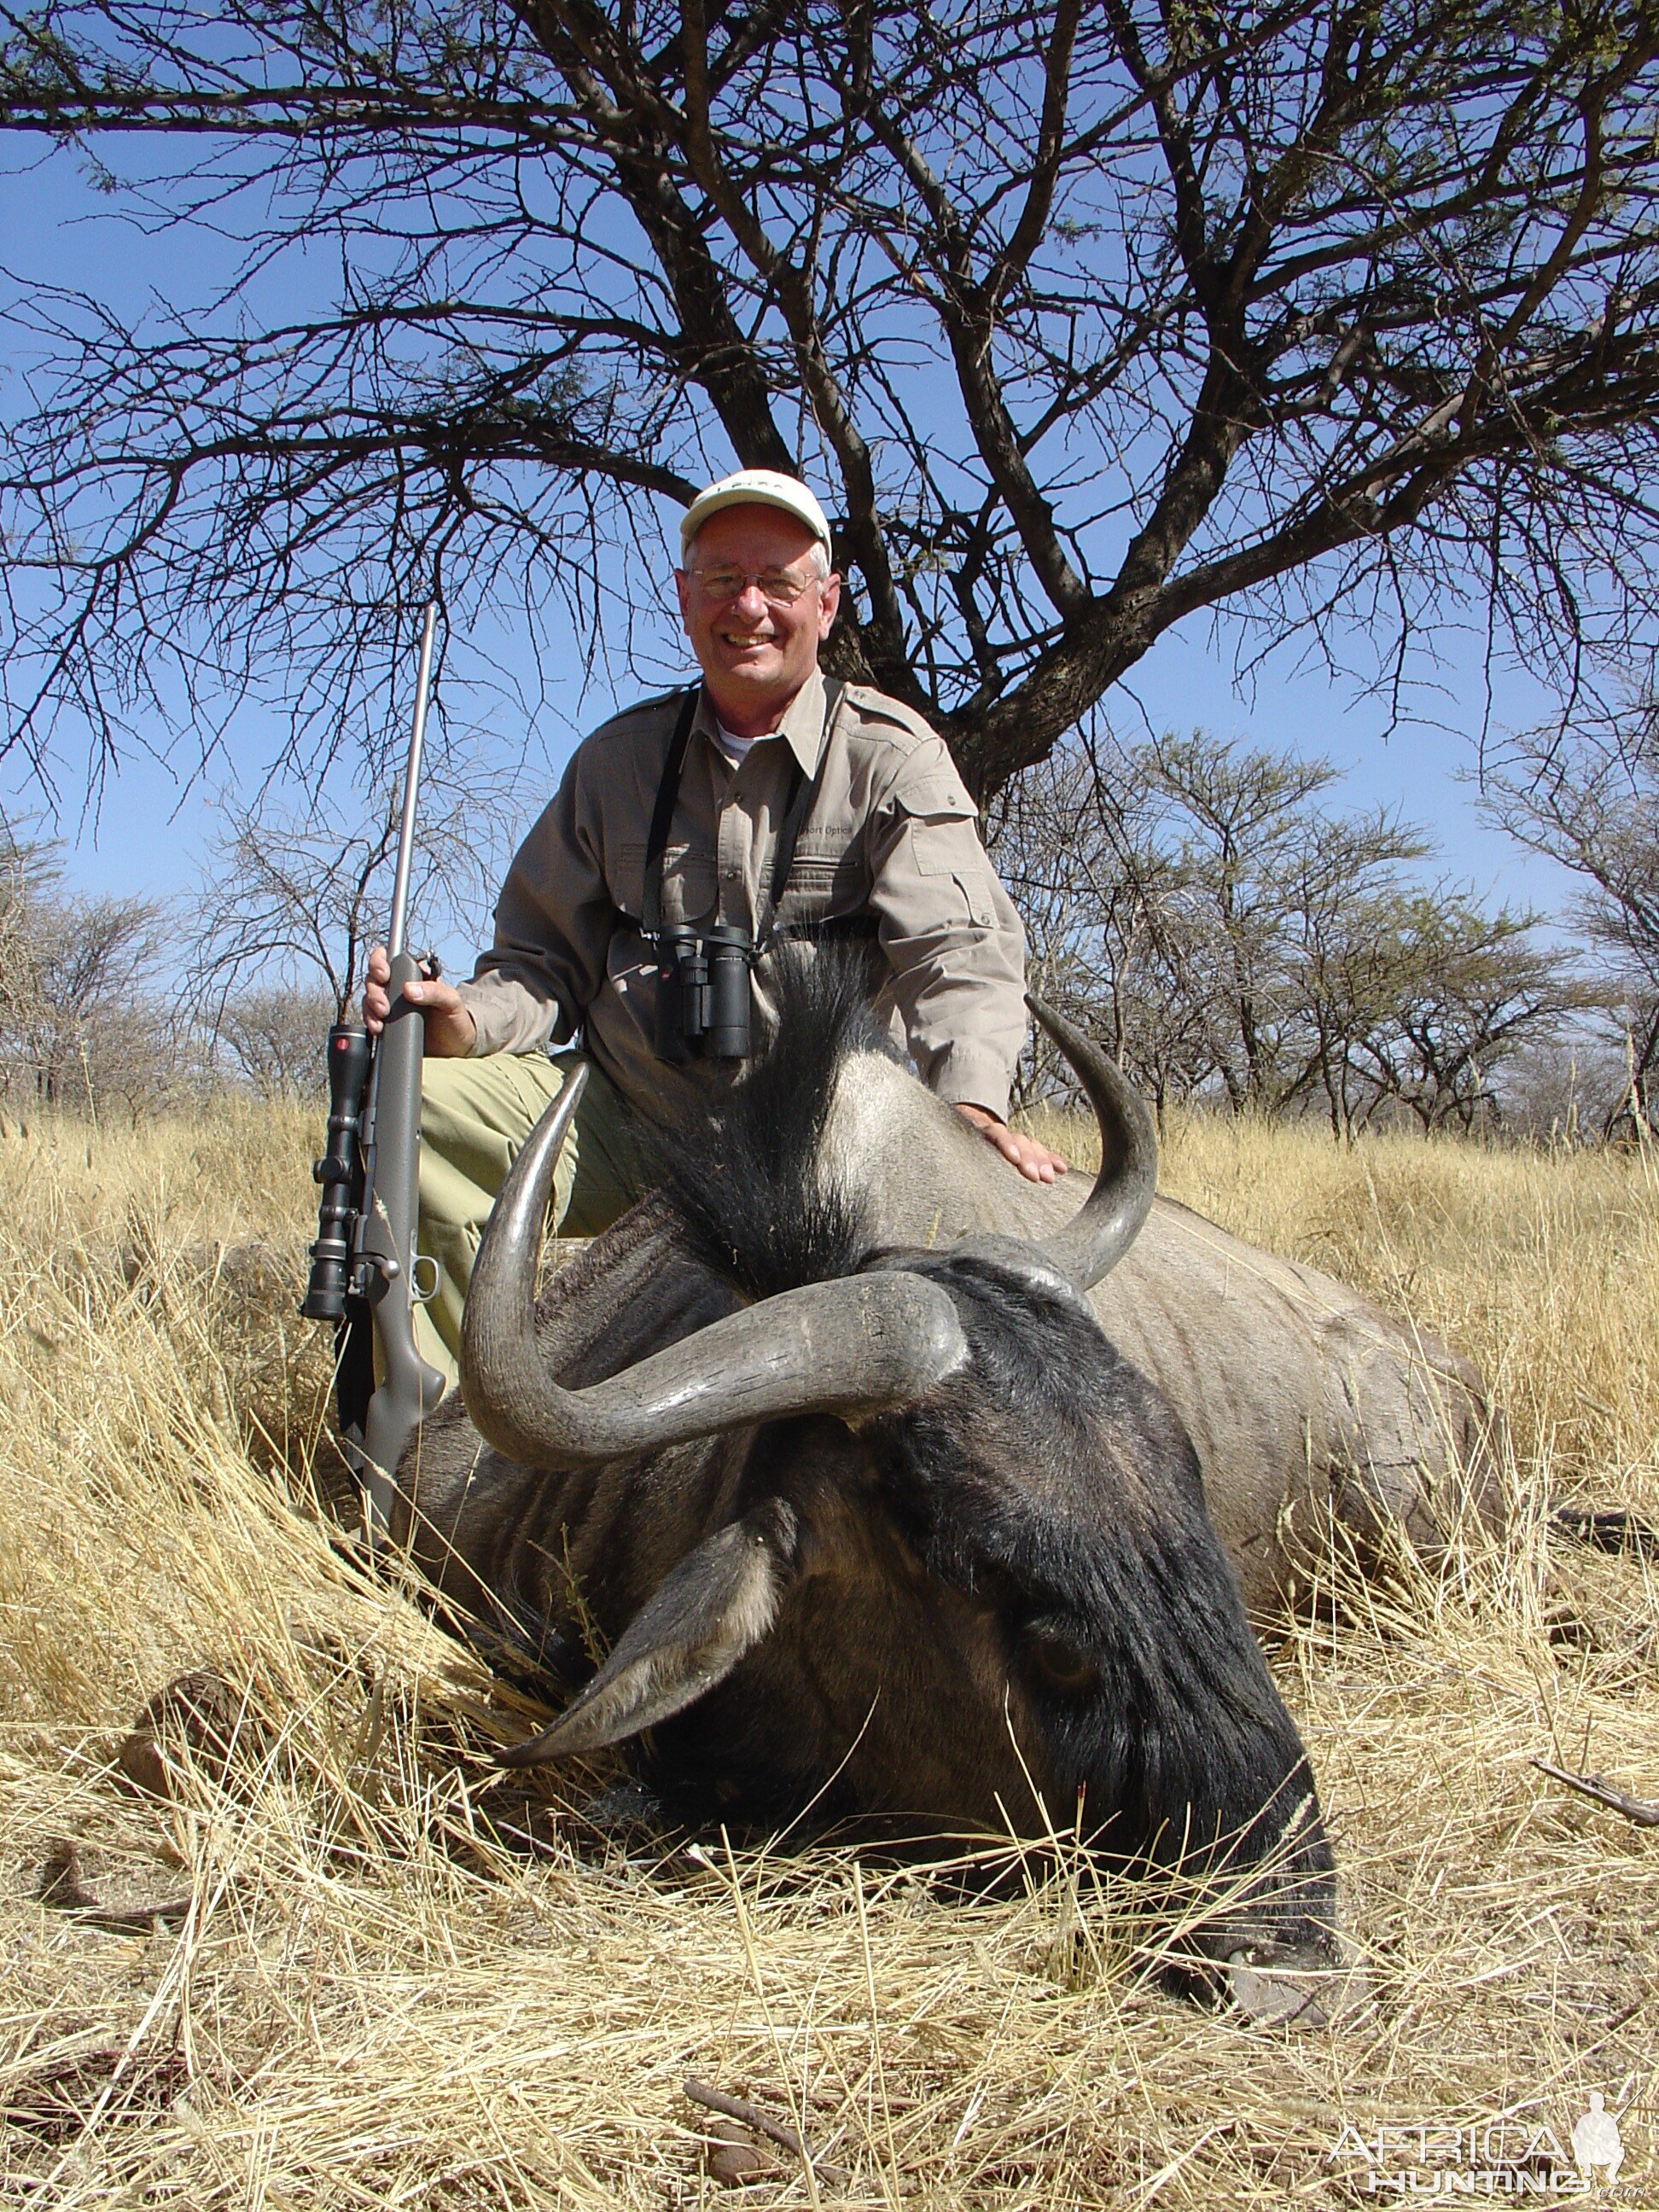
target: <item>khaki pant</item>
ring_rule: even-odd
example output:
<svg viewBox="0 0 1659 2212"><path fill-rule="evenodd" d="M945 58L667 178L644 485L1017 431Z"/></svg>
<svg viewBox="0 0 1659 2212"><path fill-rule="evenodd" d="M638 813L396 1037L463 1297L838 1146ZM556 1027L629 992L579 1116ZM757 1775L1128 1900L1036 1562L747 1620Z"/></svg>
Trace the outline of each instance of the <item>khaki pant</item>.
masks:
<svg viewBox="0 0 1659 2212"><path fill-rule="evenodd" d="M422 1355L456 1381L461 1310L484 1224L512 1161L545 1108L558 1096L581 1057L573 1052L551 1058L541 1053L427 1060L423 1072L417 1244L438 1266L438 1285L433 1298L415 1309L416 1335ZM602 1232L643 1194L643 1174L623 1100L610 1081L589 1061L587 1084L556 1170L549 1224L555 1234L586 1237Z"/></svg>

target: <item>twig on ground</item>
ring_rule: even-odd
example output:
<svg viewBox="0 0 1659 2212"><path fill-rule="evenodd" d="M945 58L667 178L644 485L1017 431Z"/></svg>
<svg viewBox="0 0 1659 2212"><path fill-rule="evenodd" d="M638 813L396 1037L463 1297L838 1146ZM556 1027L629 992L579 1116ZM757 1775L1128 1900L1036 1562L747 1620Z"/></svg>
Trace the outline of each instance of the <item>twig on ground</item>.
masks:
<svg viewBox="0 0 1659 2212"><path fill-rule="evenodd" d="M1659 1800L1644 1800L1633 1796L1608 1783L1602 1775L1577 1775L1539 1758L1531 1763L1542 1772L1603 1806L1616 1812L1639 1826L1659 1827Z"/></svg>
<svg viewBox="0 0 1659 2212"><path fill-rule="evenodd" d="M1659 1559L1659 1528L1628 1508L1602 1509L1556 1507L1550 1516L1554 1526L1571 1539L1587 1547L1608 1553L1633 1554L1639 1558Z"/></svg>
<svg viewBox="0 0 1659 2212"><path fill-rule="evenodd" d="M785 2123L775 2120L751 2101L726 2094L691 2075L684 2083L684 2093L691 2101L746 2125L803 2160L809 2160L822 2178L835 2186L846 2183L848 2177L843 2170L808 2154L797 2130Z"/></svg>
<svg viewBox="0 0 1659 2212"><path fill-rule="evenodd" d="M36 1893L40 1902L77 1918L82 1923L118 1934L149 1934L159 1924L164 1927L180 1926L189 1915L194 1900L191 1893L159 1899L129 1899L120 1902L105 1902L84 1882L77 1846L65 1840L55 1844L43 1864Z"/></svg>

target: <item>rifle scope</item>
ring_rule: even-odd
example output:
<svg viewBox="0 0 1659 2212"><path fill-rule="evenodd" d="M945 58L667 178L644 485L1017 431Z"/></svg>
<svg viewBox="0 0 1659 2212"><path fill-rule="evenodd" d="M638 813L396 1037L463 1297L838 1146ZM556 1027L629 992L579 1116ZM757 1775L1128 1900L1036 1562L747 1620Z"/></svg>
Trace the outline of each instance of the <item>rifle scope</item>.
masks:
<svg viewBox="0 0 1659 2212"><path fill-rule="evenodd" d="M312 1247L307 1292L300 1311L307 1318L336 1321L343 1319L350 1285L350 1231L358 1209L362 1170L361 1131L365 1091L372 1062L371 1042L366 1028L343 1023L330 1030L327 1055L330 1097L325 1156L313 1164L313 1179L323 1188L319 1211L319 1236Z"/></svg>

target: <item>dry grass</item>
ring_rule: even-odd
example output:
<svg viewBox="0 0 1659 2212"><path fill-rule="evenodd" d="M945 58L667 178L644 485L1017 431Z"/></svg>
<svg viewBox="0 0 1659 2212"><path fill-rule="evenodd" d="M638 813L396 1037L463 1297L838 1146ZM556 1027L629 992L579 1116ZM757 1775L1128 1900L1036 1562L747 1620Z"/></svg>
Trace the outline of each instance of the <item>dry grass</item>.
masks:
<svg viewBox="0 0 1659 2212"><path fill-rule="evenodd" d="M1430 2145L1417 2172L1507 2161L1545 2124L1564 2140L1594 2087L1627 2109L1620 2202L1650 2204L1659 1837L1564 1794L1529 1765L1540 1753L1659 1796L1659 1567L1553 1547L1529 1522L1501 1554L1287 1629L1274 1662L1307 1735L1344 1864L1349 1923L1372 1968L1374 2001L1327 2033L1250 2028L1158 1994L1129 1913L1062 1850L993 1900L840 1853L765 1854L594 1825L502 1796L484 1753L504 1709L473 1663L332 1548L303 1480L325 1380L311 1332L238 1284L203 1285L185 1251L211 1238L301 1237L308 1138L297 1119L249 1113L117 1138L63 1127L0 1140L0 1840L6 1863L0 2031L0 2204L218 2207L686 2205L732 2200L702 2166L709 2120L681 2090L694 2073L799 2126L841 2179L781 2159L741 2201L955 2207L1349 2204L1369 2194L1363 2160L1328 2156L1344 2127L1507 2125L1479 2154ZM1443 1329L1482 1363L1507 1397L1528 1487L1659 1513L1659 1190L1641 1158L1552 1159L1399 1140L1340 1154L1316 1135L1189 1123L1172 1133L1165 1183L1234 1228L1347 1275ZM229 1758L199 1729L165 1810L125 1786L111 1752L145 1698L191 1667L224 1675L240 1700ZM67 1841L79 1855L51 1902L39 1893Z"/></svg>

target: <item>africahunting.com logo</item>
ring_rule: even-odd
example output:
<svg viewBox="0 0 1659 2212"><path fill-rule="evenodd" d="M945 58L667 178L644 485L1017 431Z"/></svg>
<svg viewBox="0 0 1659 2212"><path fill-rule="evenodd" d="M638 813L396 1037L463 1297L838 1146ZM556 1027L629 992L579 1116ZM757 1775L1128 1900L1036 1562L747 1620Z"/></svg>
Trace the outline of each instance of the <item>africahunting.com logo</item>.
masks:
<svg viewBox="0 0 1659 2212"><path fill-rule="evenodd" d="M1589 2094L1589 2107L1562 2133L1547 2123L1498 2119L1455 2129L1425 2124L1379 2125L1366 2134L1352 2125L1344 2128L1328 2155L1330 2165L1343 2167L1364 2193L1379 2197L1535 2198L1551 2202L1595 2196L1617 2184L1628 2148L1620 2124L1630 2104L1610 2112L1601 2090Z"/></svg>

